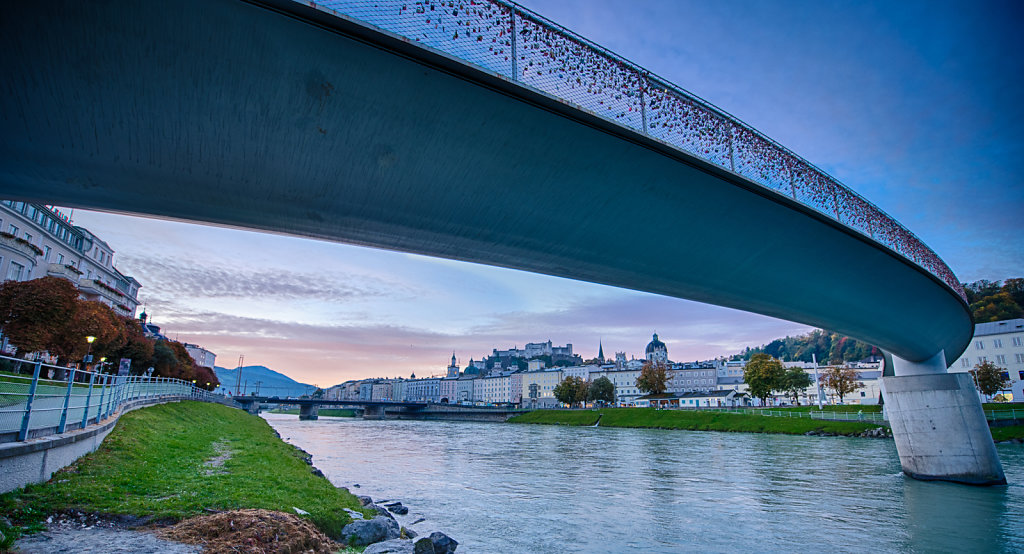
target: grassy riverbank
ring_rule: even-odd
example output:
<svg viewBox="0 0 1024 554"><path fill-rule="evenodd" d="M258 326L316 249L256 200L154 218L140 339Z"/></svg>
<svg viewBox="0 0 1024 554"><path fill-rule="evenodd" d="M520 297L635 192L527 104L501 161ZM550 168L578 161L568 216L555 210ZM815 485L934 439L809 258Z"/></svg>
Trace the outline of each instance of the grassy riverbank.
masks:
<svg viewBox="0 0 1024 554"><path fill-rule="evenodd" d="M846 435L858 434L879 427L879 424L868 422L845 422L812 420L808 418L787 418L705 411L667 410L657 410L650 408L607 408L598 410L575 411L561 410L539 410L513 417L508 422L515 423L550 424L591 426L598 422L601 427L651 428L688 430L800 434L811 432L830 433Z"/></svg>
<svg viewBox="0 0 1024 554"><path fill-rule="evenodd" d="M174 521L215 510L258 508L294 513L293 506L306 511L310 520L329 536L339 537L341 528L352 520L342 508L350 508L371 515L373 510L364 510L353 495L314 475L301 452L279 439L265 420L222 405L199 402L177 402L137 410L124 415L99 449L58 473L49 482L0 496L0 511L17 524L37 528L47 515L72 509L95 513L150 517L155 520Z"/></svg>

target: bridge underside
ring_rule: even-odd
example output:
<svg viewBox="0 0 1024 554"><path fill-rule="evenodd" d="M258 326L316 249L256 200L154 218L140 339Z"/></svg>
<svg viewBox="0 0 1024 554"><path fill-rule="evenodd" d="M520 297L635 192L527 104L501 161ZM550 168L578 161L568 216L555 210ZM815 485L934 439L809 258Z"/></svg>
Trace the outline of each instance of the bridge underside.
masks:
<svg viewBox="0 0 1024 554"><path fill-rule="evenodd" d="M399 39L289 0L207 0L95 2L65 1L11 3L0 20L0 122L0 197L270 231L507 267L712 303L827 328L872 343L910 362L957 358L971 339L973 326L967 305L946 285L906 259L806 207L697 158L494 75Z"/></svg>
<svg viewBox="0 0 1024 554"><path fill-rule="evenodd" d="M713 303L828 328L873 343L910 360L925 360L941 349L954 359L971 338L970 316L959 298L929 274L863 237L799 205L707 163L486 73L290 1L272 2L291 14L236 0L183 0L171 3L24 2L8 6L0 25L0 68L7 84L0 98L0 196L116 212L142 214L293 234L526 270Z"/></svg>

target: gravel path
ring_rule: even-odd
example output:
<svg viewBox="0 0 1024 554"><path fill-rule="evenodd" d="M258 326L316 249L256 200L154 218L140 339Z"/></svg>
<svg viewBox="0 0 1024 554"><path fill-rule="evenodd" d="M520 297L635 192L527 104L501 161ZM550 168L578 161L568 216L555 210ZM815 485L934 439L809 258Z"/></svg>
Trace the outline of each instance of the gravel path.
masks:
<svg viewBox="0 0 1024 554"><path fill-rule="evenodd" d="M15 543L15 552L46 554L127 554L131 553L148 554L189 554L203 552L200 547L160 539L151 533L144 531L126 529L112 523L98 522L83 523L67 520L49 523L47 531L22 538Z"/></svg>

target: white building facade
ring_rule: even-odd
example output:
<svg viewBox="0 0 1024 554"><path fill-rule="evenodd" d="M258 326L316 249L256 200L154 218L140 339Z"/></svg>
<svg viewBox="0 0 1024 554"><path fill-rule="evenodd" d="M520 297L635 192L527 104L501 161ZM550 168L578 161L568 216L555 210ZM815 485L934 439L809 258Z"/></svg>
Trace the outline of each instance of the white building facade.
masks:
<svg viewBox="0 0 1024 554"><path fill-rule="evenodd" d="M988 361L1003 369L1004 376L1011 384L1005 392L1012 397L1012 402L1024 402L1024 319L1018 318L1007 320L976 324L973 339L965 352L950 365L949 372L968 372L978 364Z"/></svg>
<svg viewBox="0 0 1024 554"><path fill-rule="evenodd" d="M114 249L86 229L73 225L69 217L53 207L39 204L5 200L0 202L0 279L22 281L51 276L67 279L76 285L82 299L103 302L120 315L134 318L138 303L138 293L141 286L135 279L120 272L114 265Z"/></svg>

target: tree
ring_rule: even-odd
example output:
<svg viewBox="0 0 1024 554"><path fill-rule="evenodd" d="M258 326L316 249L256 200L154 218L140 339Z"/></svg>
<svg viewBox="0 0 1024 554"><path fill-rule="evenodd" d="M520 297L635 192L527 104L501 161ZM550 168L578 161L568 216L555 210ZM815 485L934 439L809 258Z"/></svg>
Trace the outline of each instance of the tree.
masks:
<svg viewBox="0 0 1024 554"><path fill-rule="evenodd" d="M970 305L976 322L981 323L1024 317L1024 310L1014 300L1010 293L1006 292L1001 292L982 298Z"/></svg>
<svg viewBox="0 0 1024 554"><path fill-rule="evenodd" d="M785 369L780 361L764 353L759 353L753 355L744 368L744 382L748 385L750 394L760 399L763 406L767 404L767 398L774 390L784 390L784 381Z"/></svg>
<svg viewBox="0 0 1024 554"><path fill-rule="evenodd" d="M1008 386L1009 381L1004 375L1005 369L1000 367L989 361L986 361L975 365L969 372L973 379L978 390L984 395L990 397Z"/></svg>
<svg viewBox="0 0 1024 554"><path fill-rule="evenodd" d="M863 387L863 384L858 381L858 373L853 369L834 366L825 368L820 377L821 382L823 386L832 390L838 395L841 403L843 403L845 395Z"/></svg>
<svg viewBox="0 0 1024 554"><path fill-rule="evenodd" d="M555 386L553 393L557 400L562 403L572 406L579 402L580 394L580 389L586 390L586 383L579 377L571 376L564 379Z"/></svg>
<svg viewBox="0 0 1024 554"><path fill-rule="evenodd" d="M58 364L62 365L71 362L80 362L90 349L86 337L91 336L95 338L91 351L96 359L106 355L123 342L122 329L110 307L99 302L75 299L73 312L65 322L63 327L53 338L48 348L49 353L58 356Z"/></svg>
<svg viewBox="0 0 1024 554"><path fill-rule="evenodd" d="M603 376L590 383L587 396L588 400L592 402L602 402L611 404L615 402L615 386L607 377Z"/></svg>
<svg viewBox="0 0 1024 554"><path fill-rule="evenodd" d="M648 394L662 394L667 388L667 374L665 364L661 362L653 362L647 361L642 367L641 372L636 381L636 387L641 391Z"/></svg>
<svg viewBox="0 0 1024 554"><path fill-rule="evenodd" d="M793 400L794 404L799 405L799 394L812 384L814 380L802 369L797 367L793 367L786 370L782 378L782 388Z"/></svg>
<svg viewBox="0 0 1024 554"><path fill-rule="evenodd" d="M27 353L48 350L75 312L78 293L73 284L64 279L49 276L28 281L6 281L0 285L0 327L10 343L18 348L18 357L24 357Z"/></svg>

